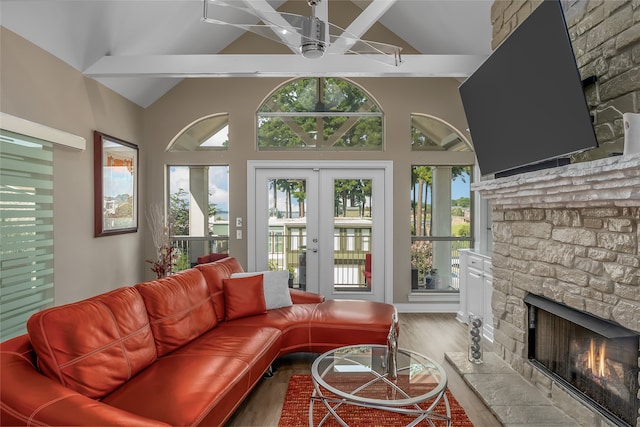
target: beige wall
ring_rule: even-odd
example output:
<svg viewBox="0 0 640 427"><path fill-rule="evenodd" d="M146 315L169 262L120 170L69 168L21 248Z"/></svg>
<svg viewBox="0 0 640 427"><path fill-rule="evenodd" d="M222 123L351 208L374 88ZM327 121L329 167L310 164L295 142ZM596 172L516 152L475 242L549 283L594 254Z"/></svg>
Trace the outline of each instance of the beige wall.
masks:
<svg viewBox="0 0 640 427"><path fill-rule="evenodd" d="M473 153L444 153L410 152L410 113L425 113L439 117L463 132L467 127L458 91L459 81L447 78L389 78L385 79L367 78L353 80L378 101L385 115L386 148L384 152L354 153L339 152L329 153L260 153L256 151L256 136L255 113L262 101L286 80L263 78L222 78L218 79L192 79L183 81L161 99L145 110L145 146L147 153L148 203L161 203L165 188L165 172L167 164L228 164L230 168L230 218L247 217L246 182L246 160L288 159L296 160L392 160L394 173L393 250L394 290L394 302L406 303L410 288L409 223L410 201L410 165L415 164L470 164L474 162ZM228 152L168 153L165 150L171 139L189 124L201 117L222 112L229 112L229 131L230 147ZM231 224L230 253L246 265L248 240L235 240L235 226ZM152 242L147 238L146 251L148 258L153 254Z"/></svg>
<svg viewBox="0 0 640 427"><path fill-rule="evenodd" d="M93 238L93 130L98 130L143 146L142 109L94 81L85 77L78 71L2 27L0 35L0 110L5 113L84 137L87 141L87 149L82 152L56 147L54 151L54 189L55 303L61 304L87 297L124 285L132 284L140 280L144 266L142 243L144 235L143 222L138 233L98 238ZM144 201L144 170L142 168L140 193Z"/></svg>
<svg viewBox="0 0 640 427"><path fill-rule="evenodd" d="M230 218L247 217L246 182L246 161L275 159L336 160L392 160L394 164L393 258L395 303L405 303L410 290L409 246L410 168L412 164L469 164L475 161L471 153L434 153L410 151L410 113L424 113L437 116L463 131L467 127L458 92L459 83L456 79L436 78L413 79L401 78L378 79L368 78L353 80L379 102L385 114L386 150L378 153L258 153L255 149L255 112L263 100L285 80L264 78L186 79L145 110L135 105L2 27L1 48L0 111L81 136L87 140L87 150L81 152L58 148L54 151L56 304L70 302L118 287L153 278L144 260L156 256L145 222L145 211L151 204L162 203L165 192L165 170L167 164L228 164L230 168ZM140 224L138 233L98 238L93 238L93 152L92 133L94 129L140 145ZM171 139L189 124L207 114L229 112L231 148L227 151L211 153L166 153L165 149ZM231 239L230 250L246 267L248 241ZM231 236L236 236L232 223Z"/></svg>

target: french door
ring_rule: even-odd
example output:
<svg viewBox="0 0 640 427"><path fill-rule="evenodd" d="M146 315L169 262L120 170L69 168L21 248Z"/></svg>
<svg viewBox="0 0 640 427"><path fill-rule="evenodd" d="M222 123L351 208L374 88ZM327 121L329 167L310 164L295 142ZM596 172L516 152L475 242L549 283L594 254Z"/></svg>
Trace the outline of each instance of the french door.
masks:
<svg viewBox="0 0 640 427"><path fill-rule="evenodd" d="M290 286L322 294L328 299L345 298L381 301L391 301L391 255L389 234L391 227L391 162L271 162L249 161L248 166L248 267L254 271L271 270L288 270L290 274Z"/></svg>

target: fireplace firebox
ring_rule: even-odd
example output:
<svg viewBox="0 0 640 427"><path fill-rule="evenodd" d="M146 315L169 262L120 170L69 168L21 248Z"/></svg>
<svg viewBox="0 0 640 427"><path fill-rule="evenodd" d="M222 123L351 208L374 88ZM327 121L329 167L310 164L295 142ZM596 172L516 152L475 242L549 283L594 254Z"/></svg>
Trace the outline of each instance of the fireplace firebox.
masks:
<svg viewBox="0 0 640 427"><path fill-rule="evenodd" d="M639 389L638 379L640 348L639 333L627 329L613 323L538 296L530 294L525 299L529 309L529 336L528 357L533 364L562 384L571 392L596 409L614 423L621 426L635 426L639 407L638 393Z"/></svg>

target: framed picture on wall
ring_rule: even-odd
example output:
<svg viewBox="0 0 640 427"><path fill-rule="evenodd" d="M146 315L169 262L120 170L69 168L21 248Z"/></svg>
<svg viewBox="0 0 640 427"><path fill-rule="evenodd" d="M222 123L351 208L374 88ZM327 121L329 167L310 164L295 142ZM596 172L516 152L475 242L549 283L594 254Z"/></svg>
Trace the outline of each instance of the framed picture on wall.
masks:
<svg viewBox="0 0 640 427"><path fill-rule="evenodd" d="M98 237L119 234L137 232L138 226L138 146L134 144L115 138L94 130L94 236Z"/></svg>

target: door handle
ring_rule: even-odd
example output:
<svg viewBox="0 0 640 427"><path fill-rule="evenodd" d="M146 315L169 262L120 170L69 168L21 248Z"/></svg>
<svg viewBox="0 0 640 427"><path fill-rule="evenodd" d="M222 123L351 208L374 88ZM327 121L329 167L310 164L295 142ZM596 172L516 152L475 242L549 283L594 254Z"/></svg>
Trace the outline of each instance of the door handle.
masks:
<svg viewBox="0 0 640 427"><path fill-rule="evenodd" d="M318 249L316 248L312 248L312 252L317 253L318 251Z"/></svg>

